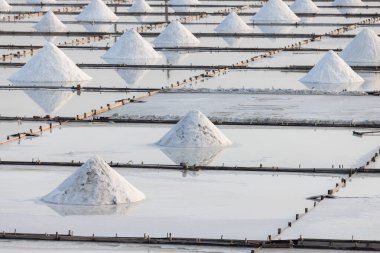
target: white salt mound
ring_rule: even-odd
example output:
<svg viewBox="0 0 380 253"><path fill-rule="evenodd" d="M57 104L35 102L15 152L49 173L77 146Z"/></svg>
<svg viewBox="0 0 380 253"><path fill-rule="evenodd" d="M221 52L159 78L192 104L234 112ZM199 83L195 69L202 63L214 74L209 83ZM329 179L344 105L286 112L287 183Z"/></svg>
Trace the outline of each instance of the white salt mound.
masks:
<svg viewBox="0 0 380 253"><path fill-rule="evenodd" d="M140 201L145 199L145 195L128 182L127 180L108 165L105 161L98 157L94 157L87 161L75 172L64 181L55 189L47 195L42 198L43 201L50 203L68 205L86 205L90 206L103 205L110 205L123 204Z"/></svg>
<svg viewBox="0 0 380 253"><path fill-rule="evenodd" d="M118 20L118 18L108 6L101 0L92 0L81 12L76 18L76 20L80 21L93 22L114 22Z"/></svg>
<svg viewBox="0 0 380 253"><path fill-rule="evenodd" d="M361 32L357 34L355 38L348 44L340 54L340 57L346 61L350 65L374 65L378 66L380 63L380 39L374 31L368 28L364 28Z"/></svg>
<svg viewBox="0 0 380 253"><path fill-rule="evenodd" d="M145 13L152 12L153 10L148 3L144 0L135 0L132 5L128 10L128 11L132 13L136 12Z"/></svg>
<svg viewBox="0 0 380 253"><path fill-rule="evenodd" d="M311 0L295 0L295 2L291 5L290 9L295 13L318 13L319 11L319 9L315 3Z"/></svg>
<svg viewBox="0 0 380 253"><path fill-rule="evenodd" d="M253 29L246 24L235 12L231 12L228 16L225 17L222 21L215 29L216 32L225 33L240 33L249 32L253 30Z"/></svg>
<svg viewBox="0 0 380 253"><path fill-rule="evenodd" d="M0 11L5 12L10 11L12 8L8 3L6 0L0 0Z"/></svg>
<svg viewBox="0 0 380 253"><path fill-rule="evenodd" d="M349 65L334 52L331 50L326 53L323 57L300 81L306 83L323 83L327 84L332 83L338 84L345 83L357 83L365 81L357 73L353 71Z"/></svg>
<svg viewBox="0 0 380 253"><path fill-rule="evenodd" d="M197 148L218 147L227 146L233 144L204 114L198 111L191 111L182 119L164 136L159 140L158 145L168 147L191 148Z"/></svg>
<svg viewBox="0 0 380 253"><path fill-rule="evenodd" d="M130 29L124 33L108 51L102 56L103 58L122 59L140 60L160 58L162 56L155 51L151 44L145 40L142 36L133 29Z"/></svg>
<svg viewBox="0 0 380 253"><path fill-rule="evenodd" d="M23 67L9 77L8 80L15 82L74 82L91 80L91 77L84 72L76 66L76 64L51 42L49 42L44 45L45 46L36 53Z"/></svg>
<svg viewBox="0 0 380 253"><path fill-rule="evenodd" d="M334 6L362 6L365 4L360 0L336 0L331 4Z"/></svg>
<svg viewBox="0 0 380 253"><path fill-rule="evenodd" d="M290 22L299 22L300 20L287 5L281 0L270 0L265 4L264 4L260 10L253 16L252 20L257 23L262 22L273 22L277 23Z"/></svg>
<svg viewBox="0 0 380 253"><path fill-rule="evenodd" d="M183 46L194 46L199 44L200 42L189 30L178 21L177 20L173 20L159 35L154 41L153 43L157 46L170 46L174 47Z"/></svg>
<svg viewBox="0 0 380 253"><path fill-rule="evenodd" d="M40 20L34 27L37 31L42 32L59 32L66 31L67 29L66 25L63 24L51 10L49 10Z"/></svg>

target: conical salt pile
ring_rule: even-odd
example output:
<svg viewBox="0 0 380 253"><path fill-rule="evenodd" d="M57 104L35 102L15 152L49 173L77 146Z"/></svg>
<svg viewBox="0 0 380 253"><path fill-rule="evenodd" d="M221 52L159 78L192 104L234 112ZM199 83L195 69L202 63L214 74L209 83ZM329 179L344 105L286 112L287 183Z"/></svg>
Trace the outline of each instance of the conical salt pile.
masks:
<svg viewBox="0 0 380 253"><path fill-rule="evenodd" d="M334 6L362 6L365 4L360 0L336 0L331 4Z"/></svg>
<svg viewBox="0 0 380 253"><path fill-rule="evenodd" d="M309 14L318 13L319 11L319 9L315 3L311 0L295 0L295 2L291 5L290 9L295 13L311 13Z"/></svg>
<svg viewBox="0 0 380 253"><path fill-rule="evenodd" d="M368 28L364 28L344 49L339 56L343 59L350 65L374 65L378 66L380 63L380 39L374 31Z"/></svg>
<svg viewBox="0 0 380 253"><path fill-rule="evenodd" d="M162 56L156 52L149 42L148 42L138 33L134 29L130 29L121 36L117 41L103 56L103 58L122 59L131 59L136 60L160 58Z"/></svg>
<svg viewBox="0 0 380 253"><path fill-rule="evenodd" d="M42 32L59 32L66 31L67 29L66 25L63 24L51 10L49 10L40 20L34 27L37 31Z"/></svg>
<svg viewBox="0 0 380 253"><path fill-rule="evenodd" d="M177 20L173 20L160 34L154 41L155 46L171 46L175 47L182 46L194 46L199 44L200 42L189 30L178 21Z"/></svg>
<svg viewBox="0 0 380 253"><path fill-rule="evenodd" d="M136 12L145 13L152 12L153 10L148 3L144 0L135 0L132 5L128 10L128 11L132 13Z"/></svg>
<svg viewBox="0 0 380 253"><path fill-rule="evenodd" d="M81 12L76 18L76 20L80 21L95 22L114 22L118 20L118 18L106 4L101 0L92 0Z"/></svg>
<svg viewBox="0 0 380 253"><path fill-rule="evenodd" d="M128 182L127 180L113 169L102 159L98 157L94 157L87 161L75 172L64 181L55 189L47 195L42 198L43 201L50 203L68 205L86 205L90 206L101 205L110 205L123 204L140 201L145 199L145 195Z"/></svg>
<svg viewBox="0 0 380 253"><path fill-rule="evenodd" d="M358 74L351 69L352 68L334 52L331 50L326 53L323 57L300 81L306 83L326 83L324 84L333 83L339 84L344 83L358 83L364 81Z"/></svg>
<svg viewBox="0 0 380 253"><path fill-rule="evenodd" d="M264 4L262 8L254 15L252 19L253 21L258 23L263 22L274 22L278 23L289 22L299 22L300 20L286 4L281 0L270 0L265 4Z"/></svg>
<svg viewBox="0 0 380 253"><path fill-rule="evenodd" d="M89 76L76 66L76 64L51 42L49 42L41 49L19 70L8 79L13 82L66 82L75 81L73 82L90 80L91 78Z"/></svg>
<svg viewBox="0 0 380 253"><path fill-rule="evenodd" d="M232 143L205 115L198 111L191 111L182 119L163 137L159 140L158 145L168 147L193 148L198 148L219 147L231 145Z"/></svg>
<svg viewBox="0 0 380 253"><path fill-rule="evenodd" d="M247 25L235 12L231 12L228 16L226 16L223 20L215 29L216 32L223 33L241 33L248 32L252 31L252 28Z"/></svg>
<svg viewBox="0 0 380 253"><path fill-rule="evenodd" d="M0 0L0 11L5 12L10 11L12 8L8 3L6 0Z"/></svg>

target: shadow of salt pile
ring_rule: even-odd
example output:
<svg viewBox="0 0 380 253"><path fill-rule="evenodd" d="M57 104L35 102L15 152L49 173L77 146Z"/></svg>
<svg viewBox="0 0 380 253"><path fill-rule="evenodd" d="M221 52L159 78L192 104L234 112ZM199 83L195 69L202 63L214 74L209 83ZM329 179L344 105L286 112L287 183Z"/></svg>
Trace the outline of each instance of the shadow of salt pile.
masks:
<svg viewBox="0 0 380 253"><path fill-rule="evenodd" d="M131 206L126 204L124 205L114 205L92 206L85 206L63 205L47 204L46 205L53 210L58 214L61 216L69 216L100 215L126 215L128 211L129 211Z"/></svg>
<svg viewBox="0 0 380 253"><path fill-rule="evenodd" d="M188 166L197 165L205 166L211 164L216 157L220 154L223 148L217 147L210 148L159 148L163 153L177 165L183 164L187 164Z"/></svg>
<svg viewBox="0 0 380 253"><path fill-rule="evenodd" d="M159 59L155 58L147 59L142 59L138 60L134 59L118 59L104 58L105 61L110 64L133 65L147 65L147 69L137 68L116 68L115 70L120 77L129 85L134 85L146 75L149 71L148 66L152 65L158 61Z"/></svg>
<svg viewBox="0 0 380 253"><path fill-rule="evenodd" d="M11 82L16 86L22 86L37 87L34 89L29 88L22 91L26 94L26 95L31 98L33 102L37 104L46 114L53 114L58 111L62 108L72 99L76 92L71 91L55 89L49 89L49 87L70 87L78 85L84 86L87 82ZM40 87L47 87L45 88L38 88Z"/></svg>

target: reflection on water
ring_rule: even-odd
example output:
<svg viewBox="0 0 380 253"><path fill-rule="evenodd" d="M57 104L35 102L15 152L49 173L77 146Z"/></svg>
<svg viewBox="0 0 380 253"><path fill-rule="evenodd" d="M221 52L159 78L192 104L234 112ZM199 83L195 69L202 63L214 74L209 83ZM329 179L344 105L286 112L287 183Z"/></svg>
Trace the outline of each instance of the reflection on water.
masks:
<svg viewBox="0 0 380 253"><path fill-rule="evenodd" d="M295 26L283 25L257 25L257 26L262 32L263 33L289 33L294 27Z"/></svg>
<svg viewBox="0 0 380 253"><path fill-rule="evenodd" d="M62 108L67 102L71 100L75 93L76 92L64 90L50 89L47 87L70 87L78 85L84 86L86 82L24 82L12 82L16 86L45 86L46 88L25 89L24 92L27 95L47 114L52 114L56 112Z"/></svg>
<svg viewBox="0 0 380 253"><path fill-rule="evenodd" d="M322 91L332 91L336 92L347 91L356 91L360 90L361 84L362 83L339 83L341 84L335 83L310 83L302 82L308 89L312 89Z"/></svg>
<svg viewBox="0 0 380 253"><path fill-rule="evenodd" d="M360 90L365 91L379 91L380 89L380 74L378 73L360 73L360 76L366 81L361 85Z"/></svg>
<svg viewBox="0 0 380 253"><path fill-rule="evenodd" d="M91 206L83 206L69 205L65 205L45 204L61 216L87 215L124 215L128 212L130 205L126 204L118 205L113 205Z"/></svg>
<svg viewBox="0 0 380 253"><path fill-rule="evenodd" d="M82 24L87 32L109 32L113 26L113 24L107 23L100 23L78 22Z"/></svg>
<svg viewBox="0 0 380 253"><path fill-rule="evenodd" d="M178 64L184 61L188 56L189 55L188 52L172 51L162 51L162 52L165 56L167 60L167 64Z"/></svg>
<svg viewBox="0 0 380 253"><path fill-rule="evenodd" d="M221 147L213 147L211 148L160 148L161 151L176 164L186 163L190 166L194 165L209 165L220 153L224 149Z"/></svg>
<svg viewBox="0 0 380 253"><path fill-rule="evenodd" d="M114 70L118 73L118 74L127 84L132 85L136 84L142 77L146 75L149 71L148 69L124 68L118 68ZM110 64L117 64L138 65L152 65L158 61L158 59L150 58L152 59L142 59L138 60L132 59L118 59L104 58L105 61Z"/></svg>
<svg viewBox="0 0 380 253"><path fill-rule="evenodd" d="M232 47L236 47L240 46L241 40L241 38L239 37L232 36L230 37L223 37L223 39L227 44L228 46Z"/></svg>

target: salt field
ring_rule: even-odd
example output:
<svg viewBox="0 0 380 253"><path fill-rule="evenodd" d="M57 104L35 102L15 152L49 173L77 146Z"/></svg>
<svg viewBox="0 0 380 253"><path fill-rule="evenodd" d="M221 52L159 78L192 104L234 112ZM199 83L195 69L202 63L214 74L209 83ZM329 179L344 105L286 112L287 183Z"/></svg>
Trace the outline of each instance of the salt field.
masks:
<svg viewBox="0 0 380 253"><path fill-rule="evenodd" d="M380 250L378 181L380 145L379 67L380 61L380 2L375 0L150 0L0 0L0 252L144 252L255 253L261 251L271 253L338 253Z"/></svg>

